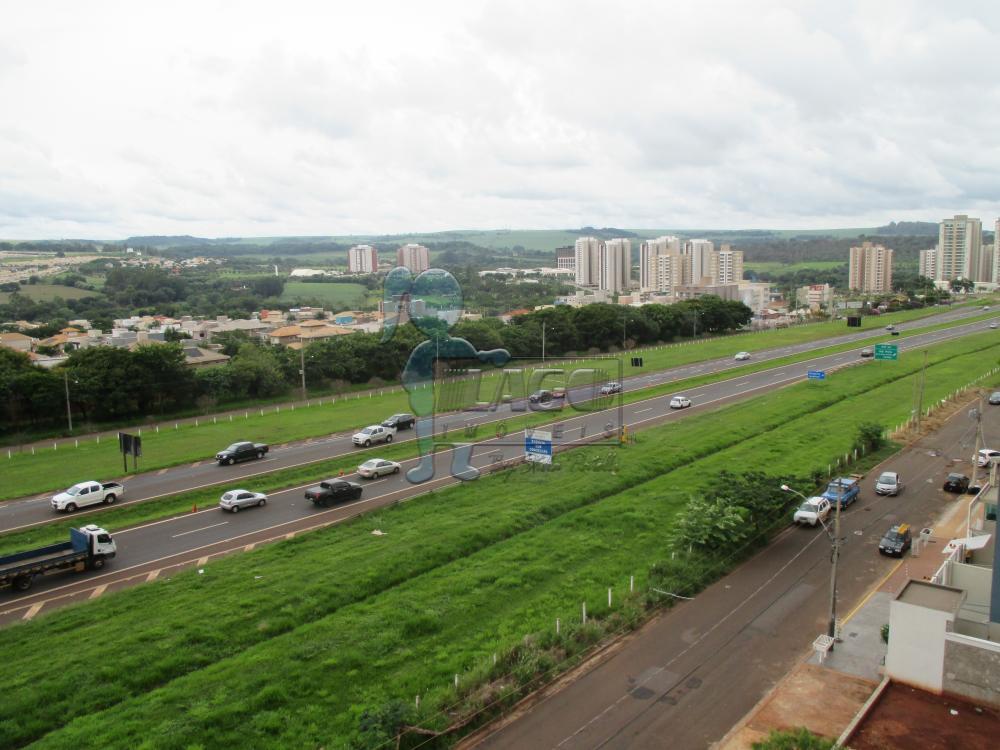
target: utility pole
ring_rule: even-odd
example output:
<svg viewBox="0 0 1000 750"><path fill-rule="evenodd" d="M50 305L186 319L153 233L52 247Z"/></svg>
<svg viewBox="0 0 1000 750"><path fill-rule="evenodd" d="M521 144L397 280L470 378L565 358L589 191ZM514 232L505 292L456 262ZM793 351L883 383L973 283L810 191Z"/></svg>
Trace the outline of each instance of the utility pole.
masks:
<svg viewBox="0 0 1000 750"><path fill-rule="evenodd" d="M623 343L622 350L624 351L626 347L626 337L627 315L627 307L624 307L623 312Z"/></svg>
<svg viewBox="0 0 1000 750"><path fill-rule="evenodd" d="M979 456L982 440L982 425L981 421L982 411L982 397L980 395L977 407L972 410L970 414L975 418L977 423L976 430L976 435L975 450L972 463L972 476L970 482L970 487L975 486L978 467ZM974 496L969 502L967 510L966 538L971 536L971 526L972 506L975 499Z"/></svg>
<svg viewBox="0 0 1000 750"><path fill-rule="evenodd" d="M300 371L301 379L302 399L307 400L306 377L305 373L304 352L305 344L301 342L300 349Z"/></svg>
<svg viewBox="0 0 1000 750"><path fill-rule="evenodd" d="M919 384L919 388L917 400L916 417L916 429L918 436L921 426L921 417L925 383L926 369L928 358L928 350L925 348Z"/></svg>
<svg viewBox="0 0 1000 750"><path fill-rule="evenodd" d="M697 331L698 313L697 309L693 309L693 338L697 338Z"/></svg>
<svg viewBox="0 0 1000 750"><path fill-rule="evenodd" d="M68 425L69 432L72 433L73 429L71 407L68 384L68 370L64 369L64 384L66 404Z"/></svg>
<svg viewBox="0 0 1000 750"><path fill-rule="evenodd" d="M835 641L836 635L837 576L840 544L840 523L841 509L844 487L839 480L837 486L837 506L835 510L834 532L833 536L830 596L830 612L828 628L828 636ZM831 651L835 645L831 643Z"/></svg>
<svg viewBox="0 0 1000 750"><path fill-rule="evenodd" d="M546 324L544 320L542 323L542 360L544 365L545 359L546 337Z"/></svg>

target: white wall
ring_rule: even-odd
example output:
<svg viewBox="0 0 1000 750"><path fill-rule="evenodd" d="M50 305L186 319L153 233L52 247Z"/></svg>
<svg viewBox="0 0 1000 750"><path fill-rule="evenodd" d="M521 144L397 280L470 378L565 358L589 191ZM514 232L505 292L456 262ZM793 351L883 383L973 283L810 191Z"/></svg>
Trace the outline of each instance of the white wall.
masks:
<svg viewBox="0 0 1000 750"><path fill-rule="evenodd" d="M942 691L946 625L954 618L952 614L895 600L890 603L890 627L888 649L886 657L886 673L891 679L938 694Z"/></svg>

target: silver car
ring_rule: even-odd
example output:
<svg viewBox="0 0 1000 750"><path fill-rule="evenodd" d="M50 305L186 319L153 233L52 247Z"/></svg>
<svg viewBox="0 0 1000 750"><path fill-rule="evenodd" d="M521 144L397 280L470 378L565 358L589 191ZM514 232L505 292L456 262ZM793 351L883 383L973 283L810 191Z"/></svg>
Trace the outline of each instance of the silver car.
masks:
<svg viewBox="0 0 1000 750"><path fill-rule="evenodd" d="M249 491L241 489L227 491L221 497L219 505L220 509L234 513L243 508L256 506L262 507L266 504L267 496L263 493Z"/></svg>
<svg viewBox="0 0 1000 750"><path fill-rule="evenodd" d="M397 462L381 459L371 459L359 465L357 469L358 475L364 478L377 478L385 475L398 473L401 469L401 464Z"/></svg>

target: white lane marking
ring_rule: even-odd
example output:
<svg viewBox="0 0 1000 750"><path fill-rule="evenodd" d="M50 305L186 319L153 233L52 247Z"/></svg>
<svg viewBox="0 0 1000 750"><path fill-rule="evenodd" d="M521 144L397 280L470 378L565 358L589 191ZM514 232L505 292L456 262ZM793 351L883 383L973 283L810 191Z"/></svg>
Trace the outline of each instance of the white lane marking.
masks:
<svg viewBox="0 0 1000 750"><path fill-rule="evenodd" d="M190 534L195 533L228 524L228 521L224 521L219 523L184 532L179 533L171 536L171 538L175 538Z"/></svg>
<svg viewBox="0 0 1000 750"><path fill-rule="evenodd" d="M30 620L41 610L45 603L46 602L40 602L31 606L24 615L22 619L26 620Z"/></svg>
<svg viewBox="0 0 1000 750"><path fill-rule="evenodd" d="M89 597L91 599L97 598L103 594L107 588L109 584L101 584L92 591Z"/></svg>
<svg viewBox="0 0 1000 750"><path fill-rule="evenodd" d="M146 577L146 582L150 582L154 581L158 578L160 571L158 568L157 570L151 571Z"/></svg>
<svg viewBox="0 0 1000 750"><path fill-rule="evenodd" d="M647 412L652 410L652 407L636 411L635 414L639 414Z"/></svg>

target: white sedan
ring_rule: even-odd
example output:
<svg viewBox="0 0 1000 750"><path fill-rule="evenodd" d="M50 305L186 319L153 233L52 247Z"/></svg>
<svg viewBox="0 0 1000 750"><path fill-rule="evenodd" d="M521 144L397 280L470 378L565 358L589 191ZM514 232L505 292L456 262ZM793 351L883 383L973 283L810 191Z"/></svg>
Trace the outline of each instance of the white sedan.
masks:
<svg viewBox="0 0 1000 750"><path fill-rule="evenodd" d="M738 361L742 361L749 360L751 357L750 352L740 352L735 355L734 359Z"/></svg>
<svg viewBox="0 0 1000 750"><path fill-rule="evenodd" d="M681 409L690 407L692 403L691 399L682 395L677 395L672 398L669 405L671 409Z"/></svg>
<svg viewBox="0 0 1000 750"><path fill-rule="evenodd" d="M401 469L401 464L397 462L381 459L371 459L359 465L357 469L358 475L364 478L376 478L385 475L398 473Z"/></svg>
<svg viewBox="0 0 1000 750"><path fill-rule="evenodd" d="M249 491L241 489L227 491L221 497L219 505L220 509L236 513L243 508L252 507L263 507L267 501L267 496L263 493Z"/></svg>
<svg viewBox="0 0 1000 750"><path fill-rule="evenodd" d="M986 467L992 462L1000 458L1000 451L986 448L979 451L977 459L977 465L980 467Z"/></svg>

